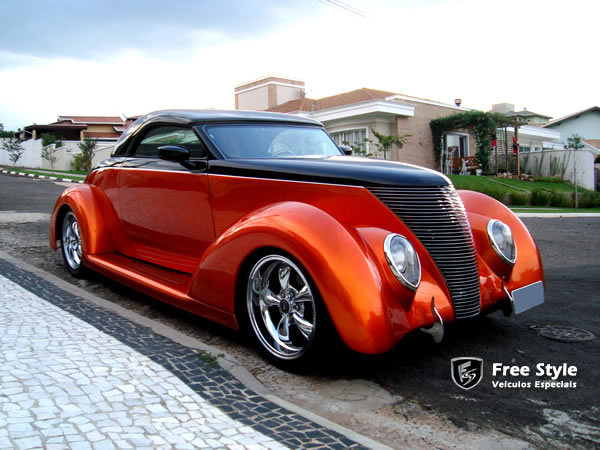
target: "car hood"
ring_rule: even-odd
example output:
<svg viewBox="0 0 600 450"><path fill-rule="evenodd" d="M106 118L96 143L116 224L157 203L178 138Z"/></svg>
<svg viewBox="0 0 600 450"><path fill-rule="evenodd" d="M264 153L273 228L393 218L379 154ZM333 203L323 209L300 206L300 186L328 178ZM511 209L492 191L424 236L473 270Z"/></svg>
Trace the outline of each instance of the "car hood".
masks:
<svg viewBox="0 0 600 450"><path fill-rule="evenodd" d="M371 186L444 186L451 184L448 178L438 172L418 166L391 161L345 156L335 156L326 158L290 158L268 159L244 159L210 160L208 169L209 173L215 174L311 182L348 185Z"/></svg>

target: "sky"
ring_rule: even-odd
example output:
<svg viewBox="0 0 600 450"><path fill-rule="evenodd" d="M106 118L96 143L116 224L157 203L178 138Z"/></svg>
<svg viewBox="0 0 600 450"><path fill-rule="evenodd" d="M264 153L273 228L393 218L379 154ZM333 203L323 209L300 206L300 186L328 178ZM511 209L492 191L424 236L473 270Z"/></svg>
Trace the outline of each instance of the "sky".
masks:
<svg viewBox="0 0 600 450"><path fill-rule="evenodd" d="M55 121L58 115L138 115L165 108L234 109L234 87L272 74L305 81L307 97L319 98L365 87L430 99L451 104L459 97L464 107L488 111L495 103L512 102L518 110L526 109L556 118L600 104L600 63L597 19L600 15L600 0L589 0L223 0L0 0L0 122L8 130Z"/></svg>

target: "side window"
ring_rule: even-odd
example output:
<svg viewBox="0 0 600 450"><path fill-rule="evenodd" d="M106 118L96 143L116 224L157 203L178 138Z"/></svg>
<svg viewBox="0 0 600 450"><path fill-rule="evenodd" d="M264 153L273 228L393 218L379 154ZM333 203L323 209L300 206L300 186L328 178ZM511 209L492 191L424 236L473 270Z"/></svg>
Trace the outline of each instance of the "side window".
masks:
<svg viewBox="0 0 600 450"><path fill-rule="evenodd" d="M208 154L206 147L197 137L191 129L169 126L165 126L156 128L147 133L139 144L134 148L133 156L150 157L158 158L158 147L166 145L176 145L189 149L191 158L205 158Z"/></svg>

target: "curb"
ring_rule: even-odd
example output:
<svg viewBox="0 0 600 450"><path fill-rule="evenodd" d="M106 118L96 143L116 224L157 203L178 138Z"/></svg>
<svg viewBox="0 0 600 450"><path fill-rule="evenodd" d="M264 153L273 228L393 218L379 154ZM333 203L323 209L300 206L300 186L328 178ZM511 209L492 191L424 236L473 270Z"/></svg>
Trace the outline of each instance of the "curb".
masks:
<svg viewBox="0 0 600 450"><path fill-rule="evenodd" d="M277 396L261 383L242 365L232 356L201 341L186 335L152 319L142 316L135 312L96 296L43 270L15 258L0 250L0 258L21 269L32 273L63 290L82 298L95 305L113 312L139 325L149 328L154 332L188 348L199 350L213 355L220 366L246 387L279 406L346 437L351 440L372 449L389 449L391 448L335 423L312 412L304 409Z"/></svg>
<svg viewBox="0 0 600 450"><path fill-rule="evenodd" d="M1 170L0 173L10 175L27 177L37 179L44 179L52 181L58 181L74 183L83 184L85 180L77 180L69 178L61 178L50 176L33 174L15 171Z"/></svg>

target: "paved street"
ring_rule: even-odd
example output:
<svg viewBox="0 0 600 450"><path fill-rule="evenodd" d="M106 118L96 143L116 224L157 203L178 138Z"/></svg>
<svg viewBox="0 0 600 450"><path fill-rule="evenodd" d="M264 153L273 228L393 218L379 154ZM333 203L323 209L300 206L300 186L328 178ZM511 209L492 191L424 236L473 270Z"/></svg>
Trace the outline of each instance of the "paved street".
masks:
<svg viewBox="0 0 600 450"><path fill-rule="evenodd" d="M11 254L100 296L234 355L257 378L276 394L356 431L394 447L445 447L458 446L485 447L496 440L504 447L542 446L593 447L600 445L600 413L596 399L600 398L597 375L600 370L600 340L572 343L549 340L539 335L536 327L544 325L573 326L600 335L600 325L597 319L600 307L600 218L549 219L543 218L523 218L541 248L546 276L546 304L515 318L505 318L498 313L458 326L449 325L442 345L434 345L427 336L417 333L407 337L390 353L375 357L352 355L332 355L331 365L315 372L299 375L282 372L272 367L234 333L208 322L175 310L100 277L82 281L71 280L62 264L59 253L47 249L47 217L56 198L65 185L0 176L0 246ZM492 362L534 367L539 363L576 365L578 369L575 389L503 389L494 387L493 381L507 381L507 377L491 377ZM484 359L486 372L480 385L469 391L458 390L449 376L450 359L462 356L474 356ZM359 388L367 386L370 403L360 400ZM537 377L529 376L522 381L533 381Z"/></svg>

